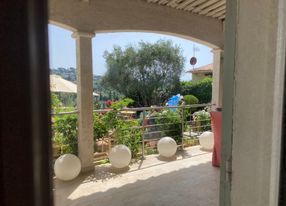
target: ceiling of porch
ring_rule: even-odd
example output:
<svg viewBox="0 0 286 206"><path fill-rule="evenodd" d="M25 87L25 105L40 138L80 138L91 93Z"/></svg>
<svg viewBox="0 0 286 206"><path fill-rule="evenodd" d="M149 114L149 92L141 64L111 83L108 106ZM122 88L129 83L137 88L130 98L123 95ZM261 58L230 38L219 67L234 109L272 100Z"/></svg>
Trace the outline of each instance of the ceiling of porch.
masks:
<svg viewBox="0 0 286 206"><path fill-rule="evenodd" d="M180 10L206 16L209 17L215 18L223 21L225 19L226 11L226 0L144 0L150 3L158 4L162 6L165 6Z"/></svg>
<svg viewBox="0 0 286 206"><path fill-rule="evenodd" d="M224 13L220 16L218 16L217 10L221 9L222 3L226 0L151 0L124 0L120 0L120 3L116 0L49 0L49 22L53 24L67 29L71 31L79 31L91 33L122 32L149 32L173 35L191 40L208 46L212 48L223 48L224 39L223 22Z"/></svg>

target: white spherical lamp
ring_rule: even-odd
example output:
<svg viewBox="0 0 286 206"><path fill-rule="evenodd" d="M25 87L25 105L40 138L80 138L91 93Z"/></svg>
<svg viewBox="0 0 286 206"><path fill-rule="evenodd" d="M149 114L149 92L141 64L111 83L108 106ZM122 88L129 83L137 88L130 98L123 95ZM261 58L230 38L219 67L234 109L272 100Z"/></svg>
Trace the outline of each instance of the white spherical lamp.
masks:
<svg viewBox="0 0 286 206"><path fill-rule="evenodd" d="M203 149L210 150L214 149L213 148L214 142L214 136L213 132L205 131L207 132L203 132L199 137L199 139L200 145L201 145Z"/></svg>
<svg viewBox="0 0 286 206"><path fill-rule="evenodd" d="M170 137L164 137L159 140L157 145L158 151L161 156L166 157L168 158L173 156L173 154L174 156L177 150L177 145L174 139Z"/></svg>
<svg viewBox="0 0 286 206"><path fill-rule="evenodd" d="M112 164L113 167L118 168L124 168L128 166L131 160L131 152L129 148L127 146L123 145L116 145L116 146L112 148L108 156L111 164Z"/></svg>
<svg viewBox="0 0 286 206"><path fill-rule="evenodd" d="M55 162L54 168L54 172L56 176L58 179L66 181L71 180L77 177L79 174L81 170L81 163L78 157L72 154L63 154L65 155L61 155Z"/></svg>

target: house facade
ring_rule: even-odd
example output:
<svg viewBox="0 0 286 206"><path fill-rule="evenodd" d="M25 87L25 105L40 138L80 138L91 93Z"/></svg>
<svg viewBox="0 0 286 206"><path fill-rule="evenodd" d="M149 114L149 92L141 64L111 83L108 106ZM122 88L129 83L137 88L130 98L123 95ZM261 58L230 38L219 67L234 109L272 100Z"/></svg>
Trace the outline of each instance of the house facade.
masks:
<svg viewBox="0 0 286 206"><path fill-rule="evenodd" d="M192 80L195 81L201 80L207 77L212 77L213 75L213 64L209 64L207 65L193 69L188 71L188 72L192 74Z"/></svg>

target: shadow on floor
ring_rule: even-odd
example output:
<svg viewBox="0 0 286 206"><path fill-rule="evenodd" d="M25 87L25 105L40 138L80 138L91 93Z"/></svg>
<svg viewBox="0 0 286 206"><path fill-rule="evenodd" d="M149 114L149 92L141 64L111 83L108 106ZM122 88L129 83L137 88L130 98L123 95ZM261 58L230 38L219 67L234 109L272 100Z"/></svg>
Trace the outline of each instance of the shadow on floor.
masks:
<svg viewBox="0 0 286 206"><path fill-rule="evenodd" d="M86 189L91 191L93 187L97 187L96 178L92 177L92 175L82 175L76 180L62 184L62 191L61 187L57 187L57 192L60 197L56 202L56 206L76 206L80 205L87 206L184 206L188 205L197 206L218 206L219 192L219 169L212 167L211 162L207 162L171 172L169 173L151 177L145 180L138 180L133 183L127 184L117 188L114 187L103 192L90 192L84 193L77 198L68 196L81 184L86 181L96 181ZM88 180L89 176L91 176L92 180ZM112 176L106 179L115 178ZM154 173L155 168L152 168ZM121 174L114 174L117 176ZM159 167L155 169L161 169ZM71 200L70 198L76 198Z"/></svg>

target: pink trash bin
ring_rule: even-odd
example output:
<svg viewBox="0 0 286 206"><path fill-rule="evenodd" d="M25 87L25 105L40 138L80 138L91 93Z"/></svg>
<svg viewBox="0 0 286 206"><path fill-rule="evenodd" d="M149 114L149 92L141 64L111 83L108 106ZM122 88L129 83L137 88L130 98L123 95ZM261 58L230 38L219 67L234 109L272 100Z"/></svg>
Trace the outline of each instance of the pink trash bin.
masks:
<svg viewBox="0 0 286 206"><path fill-rule="evenodd" d="M214 135L214 144L212 158L212 165L216 167L220 167L221 159L220 155L221 147L221 133L222 117L222 113L219 111L213 111L215 112L211 112L211 116L212 128Z"/></svg>

